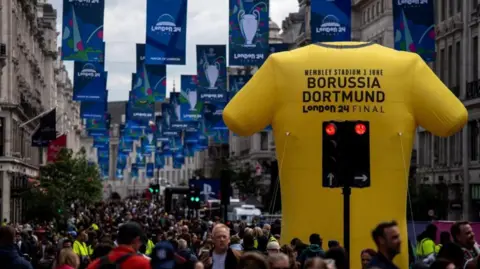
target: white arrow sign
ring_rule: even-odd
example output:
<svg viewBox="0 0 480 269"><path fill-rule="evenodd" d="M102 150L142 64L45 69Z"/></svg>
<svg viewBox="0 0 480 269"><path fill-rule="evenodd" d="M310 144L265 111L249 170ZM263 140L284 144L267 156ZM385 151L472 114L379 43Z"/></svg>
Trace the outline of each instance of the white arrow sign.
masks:
<svg viewBox="0 0 480 269"><path fill-rule="evenodd" d="M334 175L331 173L330 172L327 176L327 177L329 181L329 186L332 186L333 184Z"/></svg>
<svg viewBox="0 0 480 269"><path fill-rule="evenodd" d="M357 176L353 178L356 180L361 180L359 181L365 182L368 178L366 175L362 174L361 176Z"/></svg>

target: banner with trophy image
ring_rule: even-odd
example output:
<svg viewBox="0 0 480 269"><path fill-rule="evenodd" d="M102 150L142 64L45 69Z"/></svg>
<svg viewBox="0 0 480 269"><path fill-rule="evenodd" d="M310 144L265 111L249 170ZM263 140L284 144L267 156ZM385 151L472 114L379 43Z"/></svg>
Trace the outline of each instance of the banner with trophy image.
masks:
<svg viewBox="0 0 480 269"><path fill-rule="evenodd" d="M181 121L194 121L199 119L203 115L201 114L202 108L202 102L198 99L197 88L198 80L196 75L181 75L181 82L180 103Z"/></svg>
<svg viewBox="0 0 480 269"><path fill-rule="evenodd" d="M155 129L156 129L155 133L156 141L157 143L168 140L168 137L164 136L163 131L164 127L163 118L162 116L156 116L155 119ZM163 112L163 104L162 106L162 114Z"/></svg>
<svg viewBox="0 0 480 269"><path fill-rule="evenodd" d="M157 147L155 151L155 168L158 169L163 169L165 165L165 156L163 154L162 149L161 147Z"/></svg>
<svg viewBox="0 0 480 269"><path fill-rule="evenodd" d="M145 153L150 153L154 152L156 145L156 141L154 132L149 128L145 128L147 129L144 129L144 133L142 137L141 138L142 151Z"/></svg>
<svg viewBox="0 0 480 269"><path fill-rule="evenodd" d="M197 98L205 103L214 102L227 102L226 86L227 78L226 53L226 45L196 45L197 59L197 76L198 82L197 91Z"/></svg>
<svg viewBox="0 0 480 269"><path fill-rule="evenodd" d="M184 130L191 127L195 127L196 126L196 122L192 121L181 121L181 106L180 102L181 94L178 92L172 92L171 91L169 100L170 102L171 107L170 114L171 112L170 126L171 130L183 131Z"/></svg>
<svg viewBox="0 0 480 269"><path fill-rule="evenodd" d="M249 80L252 76L248 75L229 75L229 83L228 100L231 100L235 95Z"/></svg>
<svg viewBox="0 0 480 269"><path fill-rule="evenodd" d="M187 0L147 0L146 29L146 64L151 65L185 65L186 61L186 43L187 21Z"/></svg>
<svg viewBox="0 0 480 269"><path fill-rule="evenodd" d="M269 43L269 0L230 0L229 9L229 66L260 66L266 59L268 55Z"/></svg>
<svg viewBox="0 0 480 269"><path fill-rule="evenodd" d="M222 117L223 111L226 105L226 103L218 102L213 104L214 103L205 104L204 107L204 115L207 132L208 132L210 136L210 132L218 130L224 130L228 129L225 124Z"/></svg>
<svg viewBox="0 0 480 269"><path fill-rule="evenodd" d="M335 0L337 1L325 0L311 0L311 17L310 21L311 33L311 43L324 42L351 41L351 1Z"/></svg>
<svg viewBox="0 0 480 269"><path fill-rule="evenodd" d="M144 153L141 145L137 145L136 148L135 154L136 156L135 158L137 166L142 169L145 167L146 163L145 157L146 157Z"/></svg>
<svg viewBox="0 0 480 269"><path fill-rule="evenodd" d="M117 179L122 180L124 177L124 169L118 169L117 167L115 175L116 180Z"/></svg>

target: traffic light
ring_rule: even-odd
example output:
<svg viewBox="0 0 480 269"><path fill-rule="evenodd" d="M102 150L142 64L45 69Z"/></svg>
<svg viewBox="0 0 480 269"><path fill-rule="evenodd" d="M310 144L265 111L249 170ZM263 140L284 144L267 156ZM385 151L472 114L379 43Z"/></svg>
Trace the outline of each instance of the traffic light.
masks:
<svg viewBox="0 0 480 269"><path fill-rule="evenodd" d="M160 187L159 184L155 184L151 183L149 186L149 189L148 189L150 193L157 193L158 195Z"/></svg>
<svg viewBox="0 0 480 269"><path fill-rule="evenodd" d="M187 199L188 199L187 203L189 208L195 209L199 209L200 207L200 191L194 184L190 185L188 194Z"/></svg>
<svg viewBox="0 0 480 269"><path fill-rule="evenodd" d="M345 121L339 122L333 121L323 122L323 135L322 144L323 150L322 155L322 183L323 187L335 188L348 186L353 187L362 188L370 186L370 126L368 121Z"/></svg>

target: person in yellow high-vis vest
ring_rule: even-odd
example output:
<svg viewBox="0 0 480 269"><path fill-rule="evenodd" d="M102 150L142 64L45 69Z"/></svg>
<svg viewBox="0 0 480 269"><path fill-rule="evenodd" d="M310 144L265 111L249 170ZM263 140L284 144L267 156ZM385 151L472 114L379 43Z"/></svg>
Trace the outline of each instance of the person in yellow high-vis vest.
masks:
<svg viewBox="0 0 480 269"><path fill-rule="evenodd" d="M88 236L85 232L81 232L77 237L73 244L73 251L79 256L80 260L81 263L79 268L86 268L90 260L89 257L89 250L86 244L87 239L88 241Z"/></svg>
<svg viewBox="0 0 480 269"><path fill-rule="evenodd" d="M146 250L145 254L148 256L151 255L155 246L155 245L152 240L148 239L147 243Z"/></svg>

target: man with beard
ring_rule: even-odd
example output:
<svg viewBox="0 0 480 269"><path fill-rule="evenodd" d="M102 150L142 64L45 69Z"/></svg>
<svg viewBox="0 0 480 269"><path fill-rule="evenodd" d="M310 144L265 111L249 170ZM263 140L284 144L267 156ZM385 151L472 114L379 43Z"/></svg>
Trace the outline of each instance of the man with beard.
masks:
<svg viewBox="0 0 480 269"><path fill-rule="evenodd" d="M453 239L455 243L461 247L464 253L464 263L475 258L479 255L479 250L475 240L475 235L469 222L465 221L461 221L454 223L451 227L450 231Z"/></svg>
<svg viewBox="0 0 480 269"><path fill-rule="evenodd" d="M393 262L394 257L400 253L401 242L400 235L400 231L398 225L396 221L387 222L381 223L372 231L372 237L377 247L377 255L374 256L366 268L393 269L399 269Z"/></svg>

